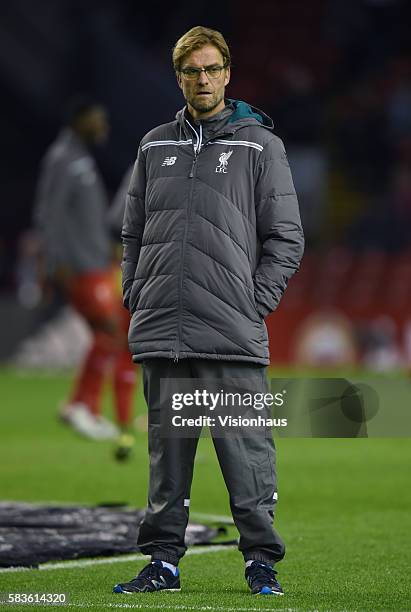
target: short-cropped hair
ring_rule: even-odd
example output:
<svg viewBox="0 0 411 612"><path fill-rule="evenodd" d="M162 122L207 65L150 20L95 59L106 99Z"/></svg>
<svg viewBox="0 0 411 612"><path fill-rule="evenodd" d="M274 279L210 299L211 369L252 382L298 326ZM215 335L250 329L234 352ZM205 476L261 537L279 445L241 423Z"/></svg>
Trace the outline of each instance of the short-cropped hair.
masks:
<svg viewBox="0 0 411 612"><path fill-rule="evenodd" d="M201 26L195 26L179 38L173 49L172 54L173 65L176 72L180 71L184 58L193 51L201 48L209 44L214 45L222 54L225 68L231 65L231 57L229 48L223 36L219 31Z"/></svg>

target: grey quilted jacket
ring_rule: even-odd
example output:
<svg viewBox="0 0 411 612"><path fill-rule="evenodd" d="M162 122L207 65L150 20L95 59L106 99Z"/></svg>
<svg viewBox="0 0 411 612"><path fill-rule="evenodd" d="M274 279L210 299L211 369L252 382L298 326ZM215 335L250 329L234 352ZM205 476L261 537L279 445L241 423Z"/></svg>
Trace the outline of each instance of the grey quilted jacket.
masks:
<svg viewBox="0 0 411 612"><path fill-rule="evenodd" d="M135 362L150 358L204 358L269 363L268 336L264 318L277 307L289 279L298 268L303 252L304 241L297 200L283 143L272 131L272 120L263 113L241 101L230 101L233 111L224 124L210 138L203 140L201 122L196 130L184 109L177 113L176 120L153 129L141 141L127 197L122 233L124 250L122 267L124 303L132 315L129 333L129 344Z"/></svg>

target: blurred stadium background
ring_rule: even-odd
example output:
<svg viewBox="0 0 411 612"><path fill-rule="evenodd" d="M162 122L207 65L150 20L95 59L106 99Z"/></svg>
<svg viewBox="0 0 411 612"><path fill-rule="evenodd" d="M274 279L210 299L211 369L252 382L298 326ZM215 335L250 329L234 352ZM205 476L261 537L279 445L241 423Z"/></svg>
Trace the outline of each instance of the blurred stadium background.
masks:
<svg viewBox="0 0 411 612"><path fill-rule="evenodd" d="M139 434L134 462L120 466L109 460L109 443L86 443L56 424L56 401L66 393L72 373L87 347L88 337L84 323L55 295L43 292L37 277L37 247L30 226L39 161L61 125L61 112L69 96L79 91L89 91L108 108L111 126L110 140L96 155L109 194L113 196L135 156L139 140L153 126L171 120L183 103L171 66L170 51L178 36L197 23L222 30L233 52L233 72L227 96L246 100L272 116L278 134L285 142L300 203L308 247L299 273L293 278L277 312L268 318L273 372L299 371L307 366L332 371L369 370L406 376L411 360L411 6L409 0L259 0L251 5L241 0L153 3L127 1L15 0L0 7L0 131L2 139L0 230L0 329L1 475L3 499L76 501L86 503L119 500L141 506L145 504L147 463L145 434ZM278 525L290 546L290 560L284 571L290 582L298 574L302 581L294 603L319 609L315 587L320 572L324 606L376 610L378 601L385 609L406 608L406 598L401 599L401 574L406 582L407 526L409 443L405 440L323 441L279 440L282 500ZM223 483L210 447L200 445L193 498L195 508L204 512L229 513ZM372 572L384 579L383 597L358 601L362 591L373 592ZM390 537L382 556L391 566L402 559L391 576L381 565L380 539L389 524ZM136 396L137 414L144 413L141 385ZM349 598L338 578L344 575L349 584ZM302 591L312 594L306 600L297 598Z"/></svg>

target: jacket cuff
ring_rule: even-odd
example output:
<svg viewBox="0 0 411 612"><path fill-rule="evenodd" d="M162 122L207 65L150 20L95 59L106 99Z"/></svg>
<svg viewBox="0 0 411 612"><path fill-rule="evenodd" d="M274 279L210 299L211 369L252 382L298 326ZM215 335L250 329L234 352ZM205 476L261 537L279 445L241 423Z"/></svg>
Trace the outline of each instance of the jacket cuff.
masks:
<svg viewBox="0 0 411 612"><path fill-rule="evenodd" d="M131 291L131 289L128 289L124 292L123 297L123 305L128 311L129 309L129 302Z"/></svg>
<svg viewBox="0 0 411 612"><path fill-rule="evenodd" d="M256 301L256 309L259 315L264 319L271 313L271 310L260 303Z"/></svg>

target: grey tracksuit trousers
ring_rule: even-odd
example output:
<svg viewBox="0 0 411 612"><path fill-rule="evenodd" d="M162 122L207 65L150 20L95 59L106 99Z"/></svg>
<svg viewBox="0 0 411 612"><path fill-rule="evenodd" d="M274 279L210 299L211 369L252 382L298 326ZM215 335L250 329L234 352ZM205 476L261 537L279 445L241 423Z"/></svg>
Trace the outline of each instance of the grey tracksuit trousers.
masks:
<svg viewBox="0 0 411 612"><path fill-rule="evenodd" d="M149 412L149 427L148 438L150 461L150 472L148 506L140 526L137 544L142 553L151 555L153 559L159 559L176 565L185 552L184 536L189 516L189 502L195 454L199 438L160 437L160 413L161 409L160 380L186 378L207 379L258 379L257 383L262 392L267 392L266 367L258 364L232 361L193 359L184 359L176 363L170 359L157 358L143 361L144 392ZM252 437L232 436L214 437L213 442L228 491L233 519L240 534L239 549L246 560L253 559L271 563L281 560L285 553L284 544L272 526L276 496L275 447L271 436L267 437L260 434Z"/></svg>

